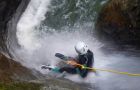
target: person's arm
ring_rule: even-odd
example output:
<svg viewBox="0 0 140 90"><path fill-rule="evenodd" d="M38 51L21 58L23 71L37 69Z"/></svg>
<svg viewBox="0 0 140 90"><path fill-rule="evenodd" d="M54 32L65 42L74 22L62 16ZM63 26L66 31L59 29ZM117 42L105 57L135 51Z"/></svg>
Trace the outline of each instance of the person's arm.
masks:
<svg viewBox="0 0 140 90"><path fill-rule="evenodd" d="M80 73L79 73L82 78L83 76L83 78L87 76L88 72L88 70L84 68L80 67L79 66L80 70ZM87 65L88 63L88 58L86 57L84 57L85 61L85 63L81 65L83 65L85 67L89 66Z"/></svg>
<svg viewBox="0 0 140 90"><path fill-rule="evenodd" d="M85 56L85 62L84 66L88 66L88 62L89 60L87 56Z"/></svg>
<svg viewBox="0 0 140 90"><path fill-rule="evenodd" d="M85 61L83 65L86 67L92 67L92 64L94 60L93 59L93 53L91 52L89 52L87 56L83 57L85 58ZM87 76L89 70L83 68L83 70L81 67L80 74L82 78L83 76L83 78Z"/></svg>

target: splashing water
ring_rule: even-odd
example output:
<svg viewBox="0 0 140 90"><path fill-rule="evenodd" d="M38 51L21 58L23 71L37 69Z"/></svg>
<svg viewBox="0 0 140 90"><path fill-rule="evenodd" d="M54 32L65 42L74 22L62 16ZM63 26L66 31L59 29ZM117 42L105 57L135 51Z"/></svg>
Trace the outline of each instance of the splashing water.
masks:
<svg viewBox="0 0 140 90"><path fill-rule="evenodd" d="M18 42L21 46L21 48L16 49L16 52L20 58L20 62L24 65L30 68L33 68L40 71L40 65L45 64L49 64L54 65L58 63L60 61L53 55L57 52L62 53L66 55L74 57L77 55L74 49L74 45L79 41L83 41L88 44L89 48L94 52L95 63L95 67L103 68L108 66L109 65L117 70L118 66L121 70L127 70L127 69L133 72L133 70L126 68L124 68L122 64L122 66L120 66L123 60L124 65L128 65L127 67L130 65L138 66L139 65L138 60L135 64L132 60L133 58L134 60L138 59L130 56L126 56L119 54L104 55L100 49L103 45L103 44L98 41L94 36L94 24L90 22L88 22L81 24L75 24L75 26L71 27L66 26L60 30L58 30L50 28L46 25L47 26L42 26L41 23L45 19L45 15L48 10L48 6L50 5L50 0L31 0L31 1L27 9L22 16L18 24L17 29L17 34ZM84 79L82 79L77 76L67 76L67 78L77 82L85 82L92 83L94 80L98 82L98 80L102 90L113 90L112 88L110 89L110 84L114 83L113 87L121 86L119 87L125 88L123 87L128 86L130 85L128 84L122 84L119 80L121 79L117 79L120 76L114 76L117 77L117 78L113 78L115 77L110 75L113 75L108 73L104 73L100 75L103 78L97 78L95 79L93 74L89 74L88 78ZM125 62L126 60L130 62L126 64ZM134 83L139 81L135 79ZM119 83L116 86L115 83ZM127 77L125 79L129 80ZM135 86L131 85L130 86L134 87ZM111 64L113 65L115 66L111 66Z"/></svg>
<svg viewBox="0 0 140 90"><path fill-rule="evenodd" d="M17 52L18 56L20 56L22 64L30 68L34 68L38 70L40 70L40 65L44 64L48 64L55 65L59 60L53 55L58 52L66 55L75 57L77 55L75 51L74 46L78 41L83 41L88 44L89 48L93 51L96 51L97 54L101 53L98 51L101 46L102 48L102 44L97 41L93 36L93 23L86 23L82 25L80 24L76 24L75 26L71 27L64 27L63 30L55 30L50 28L46 26L41 26L41 20L42 22L45 18L45 14L48 10L48 8L47 8L50 4L50 0L32 0L29 5L27 9L24 13L18 24L17 29L17 35L18 41L21 46L21 48L16 50L18 51Z"/></svg>
<svg viewBox="0 0 140 90"><path fill-rule="evenodd" d="M82 24L75 24L75 26L71 27L66 26L60 30L58 30L52 29L46 26L42 26L41 23L44 19L45 21L45 14L48 10L48 8L47 8L50 4L50 0L32 0L29 5L27 9L24 13L19 22L17 28L17 35L18 41L21 46L21 48L16 51L18 55L21 59L20 62L24 65L30 68L33 68L40 71L41 70L40 67L42 64L48 64L55 65L60 61L53 55L58 52L70 56L74 57L77 55L74 48L75 44L79 41L84 41L88 46L94 53L96 60L99 60L101 64L98 64L98 67L103 66L109 63L108 61L104 59L103 55L100 49L103 45L103 44L98 41L94 36L93 30L94 28L94 23L90 22ZM68 76L67 78L72 79L70 80L81 82L81 78L78 79L77 75L72 78L71 78ZM89 80L91 79L87 79L87 83ZM93 73L92 75L89 76L93 76Z"/></svg>
<svg viewBox="0 0 140 90"><path fill-rule="evenodd" d="M40 25L41 21L43 21L45 19L45 15L48 9L49 8L47 8L50 3L50 0L31 0L31 1L28 6L27 9L22 16L22 17L19 22L17 26L17 38L19 39L18 41L20 45L24 47L24 49L28 49L33 50L38 47L40 46L36 43L38 42L36 38L34 37L36 36L35 29Z"/></svg>

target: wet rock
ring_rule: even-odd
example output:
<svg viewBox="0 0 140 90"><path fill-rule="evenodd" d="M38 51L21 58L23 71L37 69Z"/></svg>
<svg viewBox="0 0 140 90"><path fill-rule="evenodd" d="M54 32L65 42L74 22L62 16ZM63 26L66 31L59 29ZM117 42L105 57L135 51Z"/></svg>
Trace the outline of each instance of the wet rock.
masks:
<svg viewBox="0 0 140 90"><path fill-rule="evenodd" d="M19 18L24 11L30 0L0 0L0 51L3 51L7 53L8 52L6 42L7 42L8 32L11 31L14 33L16 33L11 30L12 28L16 29L16 25ZM9 26L9 21L11 21L10 23L15 24L10 26L10 24ZM21 6L22 6L20 10L19 7ZM13 21L10 20L13 19ZM10 30L7 29L10 28Z"/></svg>
<svg viewBox="0 0 140 90"><path fill-rule="evenodd" d="M41 90L41 85L39 84L32 83L22 82L18 83L20 82L16 83L15 82L11 83L7 83L9 84L4 83L0 83L0 90Z"/></svg>
<svg viewBox="0 0 140 90"><path fill-rule="evenodd" d="M33 72L29 69L23 66L19 63L11 59L10 59L4 55L0 53L0 82L5 82L20 81L26 81L36 79L36 76L31 73Z"/></svg>
<svg viewBox="0 0 140 90"><path fill-rule="evenodd" d="M96 28L97 32L101 39L106 38L106 40L111 40L118 43L119 44L125 45L127 44L131 45L135 45L139 46L140 44L140 1L138 0L109 0L103 7L99 14L96 24Z"/></svg>
<svg viewBox="0 0 140 90"><path fill-rule="evenodd" d="M3 86L3 84L1 84L2 83L4 83L5 88L7 84L8 83L12 83L7 85L14 85L12 84L17 85L19 85L17 86L23 89L23 87L22 83L26 83L24 85L24 87L30 89L28 88L33 88L31 84L38 85L37 88L41 86L41 90L88 90L90 89L90 85L83 83L85 84L79 84L71 81L67 79L62 78L58 78L49 76L44 76L38 72L34 73L36 71L33 71L23 66L19 63L11 59L10 59L6 56L0 53L0 85L0 90L2 85ZM17 82L15 84L13 82ZM11 86L13 87L15 86ZM39 90L38 88L37 90ZM28 86L25 86L26 85ZM92 87L93 89L93 86Z"/></svg>
<svg viewBox="0 0 140 90"><path fill-rule="evenodd" d="M47 77L46 79L40 80L33 80L29 82L32 83L37 83L43 85L42 90L94 90L94 86L92 86L92 89L90 85L83 83L80 84L78 83L73 82L67 79L61 78Z"/></svg>
<svg viewBox="0 0 140 90"><path fill-rule="evenodd" d="M1 48L0 48L1 50L2 48L5 49L5 47L4 43L6 39L6 35L7 31L6 30L8 21L11 19L16 10L18 6L21 1L22 0L0 0L0 42L1 40L0 44Z"/></svg>
<svg viewBox="0 0 140 90"><path fill-rule="evenodd" d="M0 42L0 52L2 49L2 51L6 49L7 45L6 46L7 35L11 39L13 35L14 37L15 38L16 30L16 26L18 21L20 17L20 16L25 9L28 4L28 2L31 0L0 0ZM13 60L9 58L1 53L0 54L0 83L2 82L7 83L7 82L9 83L17 81L18 82L23 81L21 82L25 81L26 84L29 85L28 82L28 81L36 79L36 81L33 83L38 83L37 80L38 81L37 77L38 75L41 76L40 72L32 71L31 70L21 65L20 63ZM81 86L73 82L68 80L60 79L48 78L50 79L44 80L46 81L41 84L44 84L43 90L86 90L88 89L84 86L81 87ZM16 44L12 45L10 44L16 42L12 40L17 40L16 39L12 39L9 45L13 46ZM16 85L20 86L18 85L21 83L19 83L13 86L12 84L12 87L16 88L17 87L18 89L16 90L19 90L19 88ZM24 84L21 90L25 90L25 84ZM11 35L10 37L8 34L9 32ZM36 90L34 89L29 89L32 90ZM11 85L7 87L11 87ZM6 88L7 86L7 85L5 86ZM26 82L27 80L27 84ZM7 54L7 51L6 52ZM2 86L3 88L3 85Z"/></svg>

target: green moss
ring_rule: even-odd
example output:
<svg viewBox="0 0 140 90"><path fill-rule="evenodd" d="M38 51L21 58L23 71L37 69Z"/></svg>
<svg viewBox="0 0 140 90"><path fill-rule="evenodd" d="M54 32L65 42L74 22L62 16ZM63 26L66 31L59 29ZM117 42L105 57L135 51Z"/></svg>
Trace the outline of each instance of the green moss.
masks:
<svg viewBox="0 0 140 90"><path fill-rule="evenodd" d="M0 90L40 90L41 86L40 84L28 83L10 83L8 84L0 83Z"/></svg>

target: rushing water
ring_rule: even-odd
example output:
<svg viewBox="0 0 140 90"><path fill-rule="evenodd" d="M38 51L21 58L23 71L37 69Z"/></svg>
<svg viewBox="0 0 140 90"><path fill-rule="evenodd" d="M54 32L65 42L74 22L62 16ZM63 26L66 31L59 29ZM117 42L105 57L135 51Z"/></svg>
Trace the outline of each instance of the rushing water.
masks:
<svg viewBox="0 0 140 90"><path fill-rule="evenodd" d="M44 63L50 63L55 64L56 60L57 61L54 55L57 52L63 53L67 55L71 55L75 56L74 45L79 41L85 41L93 51L97 51L98 53L98 49L103 46L95 37L94 39L94 31L93 33L94 27L94 22L90 21L86 22L76 22L72 25L74 26L65 25L61 26L61 28L55 28L48 26L49 25L44 22L48 20L47 17L45 20L46 13L54 13L53 10L57 8L55 6L51 6L55 0L51 3L51 1L49 0L43 0L45 1L37 0L33 0L35 1L31 1L27 9L22 16L18 24L17 29L17 34L18 42L21 46L21 48L19 49L17 49L17 54L22 57L23 63L29 64L28 67L37 68L37 66L38 66ZM81 8L81 9L85 9L81 5L79 0L79 1L75 1L76 5L78 8L77 12L79 13L81 12L79 7L81 6ZM58 6L61 7L66 5L64 4L68 4L69 0L64 0L63 5ZM29 63L33 61L35 62L31 64ZM66 16L70 18L69 14ZM75 11L76 10L72 11L75 12ZM59 17L60 16L56 17L59 18Z"/></svg>
<svg viewBox="0 0 140 90"><path fill-rule="evenodd" d="M74 45L79 41L83 41L88 44L89 48L94 52L95 63L95 67L100 68L114 69L117 70L130 72L135 73L140 73L139 67L140 65L139 57L137 57L129 55L125 55L124 53L115 51L109 51L113 53L112 54L103 52L101 48L105 45L96 39L96 36L94 32L94 21L96 20L97 14L97 13L100 8L105 1L103 0L72 0L65 0L61 1L55 0L31 0L26 10L22 16L17 26L17 31L16 35L17 35L18 42L21 47L15 48L15 53L18 57L21 63L26 66L30 68L33 68L40 71L44 73L45 72L40 69L41 64L49 64L54 65L58 63L59 61L54 55L57 51L66 55L75 57L77 55L74 49ZM90 83L91 86L97 90L99 89L104 90L136 90L140 89L138 84L140 83L139 77L130 77L123 75L118 75L106 72L98 72L98 73L97 77L94 73L90 73L88 77L85 79L80 78L78 75L69 75L65 78L67 78L75 82L81 82Z"/></svg>

